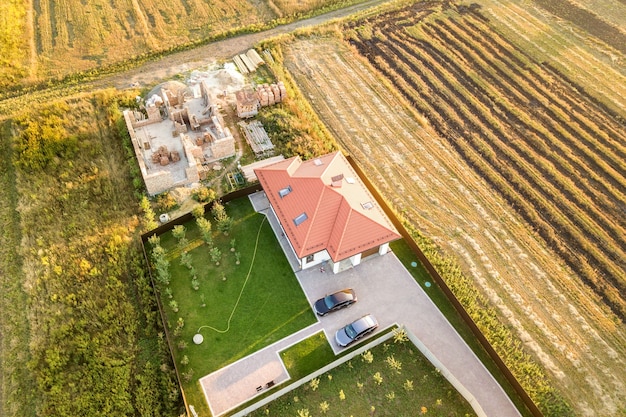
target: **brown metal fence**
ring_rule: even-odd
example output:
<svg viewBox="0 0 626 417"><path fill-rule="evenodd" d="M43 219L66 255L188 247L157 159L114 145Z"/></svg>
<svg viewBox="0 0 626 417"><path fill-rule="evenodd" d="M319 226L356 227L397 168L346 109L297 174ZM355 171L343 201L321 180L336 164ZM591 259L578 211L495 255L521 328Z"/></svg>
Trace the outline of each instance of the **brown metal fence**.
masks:
<svg viewBox="0 0 626 417"><path fill-rule="evenodd" d="M437 283L460 316L471 330L476 338L494 362L530 412L535 417L544 417L541 412L478 327L440 275L421 250L398 218L350 155L346 155L346 158L400 233L408 245L418 258L433 279ZM156 290L145 245L149 237L154 235L158 236L172 229L174 226L183 224L194 218L190 212L184 215L143 234L141 238L143 251L148 267L148 272L156 295ZM246 188L234 191L220 198L220 202L224 203L247 196L262 189L259 183ZM171 353L173 351L162 306L159 297L156 297ZM172 354L172 359L187 412L189 415L189 408L182 387L180 375L175 361ZM212 203L204 205L205 213L211 210Z"/></svg>
<svg viewBox="0 0 626 417"><path fill-rule="evenodd" d="M537 406L512 373L456 297L435 268L421 250L392 210L350 155L349 154L346 158L368 188L374 197L398 230L408 245L418 258L429 274L442 290L450 302L485 350L524 403L533 416L538 417L543 417L543 415Z"/></svg>

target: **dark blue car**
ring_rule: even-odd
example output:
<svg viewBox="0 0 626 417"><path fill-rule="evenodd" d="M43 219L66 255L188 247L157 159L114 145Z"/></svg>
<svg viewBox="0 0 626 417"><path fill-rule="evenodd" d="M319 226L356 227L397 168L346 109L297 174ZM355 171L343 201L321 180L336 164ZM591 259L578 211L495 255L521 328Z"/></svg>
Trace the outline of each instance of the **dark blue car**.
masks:
<svg viewBox="0 0 626 417"><path fill-rule="evenodd" d="M356 302L357 298L353 290L354 289L345 289L326 296L316 301L314 305L314 310L318 315L323 316L329 313L349 306Z"/></svg>

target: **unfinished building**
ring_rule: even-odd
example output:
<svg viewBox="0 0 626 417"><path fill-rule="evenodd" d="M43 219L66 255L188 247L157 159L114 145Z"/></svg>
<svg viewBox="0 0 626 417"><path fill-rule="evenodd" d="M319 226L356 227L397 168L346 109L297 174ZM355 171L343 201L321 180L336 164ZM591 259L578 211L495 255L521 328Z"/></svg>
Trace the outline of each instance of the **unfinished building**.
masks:
<svg viewBox="0 0 626 417"><path fill-rule="evenodd" d="M166 83L152 92L145 102L145 112L125 110L124 116L148 194L155 195L175 187L187 186L205 178L210 163L235 155L235 141L229 129L225 126L222 118L211 99L209 86L203 81L190 88L181 83L175 82Z"/></svg>

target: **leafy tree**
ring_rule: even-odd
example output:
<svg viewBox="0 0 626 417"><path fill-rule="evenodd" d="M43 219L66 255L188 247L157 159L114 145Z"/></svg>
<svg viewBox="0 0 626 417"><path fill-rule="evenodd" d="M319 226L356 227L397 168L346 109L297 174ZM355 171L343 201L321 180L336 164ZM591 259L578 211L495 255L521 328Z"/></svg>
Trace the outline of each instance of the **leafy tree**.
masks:
<svg viewBox="0 0 626 417"><path fill-rule="evenodd" d="M219 263L221 256L221 251L216 247L212 247L210 250L210 255L212 262L213 262L217 265L219 265Z"/></svg>
<svg viewBox="0 0 626 417"><path fill-rule="evenodd" d="M191 212L194 218L199 219L199 218L203 218L205 210L204 211L204 206L200 204L198 204L193 208Z"/></svg>
<svg viewBox="0 0 626 417"><path fill-rule="evenodd" d="M148 198L144 194L140 201L140 206L144 215L144 224L145 230L152 230L158 227L158 223L156 221L156 215L154 211Z"/></svg>
<svg viewBox="0 0 626 417"><path fill-rule="evenodd" d="M211 222L207 219L203 217L196 218L196 223L199 229L203 239L206 244L210 246L212 243L212 236L211 231L212 227Z"/></svg>

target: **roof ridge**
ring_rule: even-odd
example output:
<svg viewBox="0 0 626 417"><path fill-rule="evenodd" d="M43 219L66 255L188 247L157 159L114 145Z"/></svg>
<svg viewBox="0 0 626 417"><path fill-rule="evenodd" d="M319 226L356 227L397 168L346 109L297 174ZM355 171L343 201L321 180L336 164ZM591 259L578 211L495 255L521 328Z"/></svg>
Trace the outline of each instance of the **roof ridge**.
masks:
<svg viewBox="0 0 626 417"><path fill-rule="evenodd" d="M346 217L346 221L344 223L344 227L341 228L341 233L338 241L335 255L338 257L341 249L346 232L347 227L346 227L349 223L353 212L356 211L352 207L349 201L342 195L342 204L345 203L348 208L348 213ZM337 210L337 214L336 218L338 217L339 212L341 209L341 203L339 209ZM335 218L335 222L333 222L333 229L336 222Z"/></svg>
<svg viewBox="0 0 626 417"><path fill-rule="evenodd" d="M306 250L308 239L313 227L315 223L315 219L319 216L319 208L323 199L323 196L326 188L321 178L315 178L320 182L322 186L322 192L318 196L318 200L315 206L315 209L310 220L309 226L305 235L302 246L302 250ZM328 242L327 240L324 245L327 246Z"/></svg>

